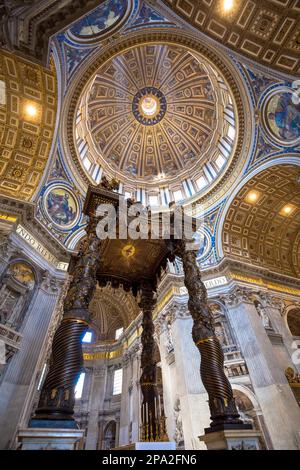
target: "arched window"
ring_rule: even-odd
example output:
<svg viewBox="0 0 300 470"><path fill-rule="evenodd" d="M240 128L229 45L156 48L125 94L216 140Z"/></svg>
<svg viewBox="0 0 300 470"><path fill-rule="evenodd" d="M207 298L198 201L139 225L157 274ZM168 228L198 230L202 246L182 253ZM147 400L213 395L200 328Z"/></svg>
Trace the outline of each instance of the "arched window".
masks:
<svg viewBox="0 0 300 470"><path fill-rule="evenodd" d="M92 331L87 331L83 337L82 339L82 343L90 343L92 342L92 338L93 336Z"/></svg>
<svg viewBox="0 0 300 470"><path fill-rule="evenodd" d="M75 387L75 399L80 399L82 396L83 389L85 377L85 372L82 372L79 377L79 378Z"/></svg>

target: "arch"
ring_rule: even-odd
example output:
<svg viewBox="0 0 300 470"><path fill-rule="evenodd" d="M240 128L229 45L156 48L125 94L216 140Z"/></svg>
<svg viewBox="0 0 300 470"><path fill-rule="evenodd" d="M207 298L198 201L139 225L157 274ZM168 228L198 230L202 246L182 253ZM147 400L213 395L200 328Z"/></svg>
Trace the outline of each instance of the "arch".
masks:
<svg viewBox="0 0 300 470"><path fill-rule="evenodd" d="M217 243L216 247L218 253L221 258L224 257L222 242L222 232L224 224L225 219L229 209L234 199L239 192L244 186L249 181L255 176L265 170L274 166L281 165L291 165L300 166L300 160L299 155L289 154L291 155L282 155L275 158L269 160L265 162L248 173L243 179L238 181L233 187L233 189L231 193L227 199L225 204L222 210L218 224L216 237Z"/></svg>
<svg viewBox="0 0 300 470"><path fill-rule="evenodd" d="M256 410L260 410L260 408L259 404L255 395L247 386L238 384L232 384L232 389L244 394L248 399L251 403L255 411Z"/></svg>
<svg viewBox="0 0 300 470"><path fill-rule="evenodd" d="M92 319L91 326L97 334L98 340L115 340L115 330L121 327L126 329L132 321L136 318L139 313L139 309L135 300L131 294L124 292L122 288L114 289L109 285L102 288L97 288L90 304L89 309L92 315Z"/></svg>
<svg viewBox="0 0 300 470"><path fill-rule="evenodd" d="M263 450L270 447L270 441L268 433L264 423L264 419L260 407L254 394L248 387L244 385L232 384L233 393L235 400L241 419L246 423L251 423L254 429L261 432L261 436L259 437L260 445Z"/></svg>
<svg viewBox="0 0 300 470"><path fill-rule="evenodd" d="M300 160L292 156L288 159L274 161L263 167L252 172L238 184L228 200L223 210L217 236L219 240L218 250L223 256L261 266L276 272L294 277L300 275L300 255L298 234L300 223L300 189L298 181ZM256 199L252 202L246 199L251 192L255 194ZM284 211L287 206L291 212L285 213Z"/></svg>
<svg viewBox="0 0 300 470"><path fill-rule="evenodd" d="M105 427L103 435L103 439L102 446L103 450L109 450L114 448L116 444L116 430L117 426L116 425L116 421L112 420L105 426Z"/></svg>
<svg viewBox="0 0 300 470"><path fill-rule="evenodd" d="M286 316L286 320L288 328L292 336L295 336L300 337L300 306L296 307L297 306L290 308L287 312Z"/></svg>

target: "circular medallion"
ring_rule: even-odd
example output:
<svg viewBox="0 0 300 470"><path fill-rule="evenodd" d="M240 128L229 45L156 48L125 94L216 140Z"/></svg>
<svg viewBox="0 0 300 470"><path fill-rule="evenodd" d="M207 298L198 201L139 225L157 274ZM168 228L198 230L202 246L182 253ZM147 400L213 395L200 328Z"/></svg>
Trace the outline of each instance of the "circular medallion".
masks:
<svg viewBox="0 0 300 470"><path fill-rule="evenodd" d="M58 226L63 229L67 229L75 225L75 224L78 219L79 212L78 209L78 204L76 198L71 191L63 186L53 186L46 192L44 200L46 212L51 221Z"/></svg>
<svg viewBox="0 0 300 470"><path fill-rule="evenodd" d="M154 87L146 87L138 91L134 97L132 104L132 111L134 116L137 120L140 123L147 126L154 125L160 122L164 116L166 112L167 108L167 104L166 99L163 93L158 89Z"/></svg>
<svg viewBox="0 0 300 470"><path fill-rule="evenodd" d="M266 98L263 107L263 119L264 125L271 139L284 146L293 146L300 143L300 104L296 102L293 91L288 88L282 87L283 88L273 90Z"/></svg>
<svg viewBox="0 0 300 470"><path fill-rule="evenodd" d="M210 252L212 245L211 239L209 235L207 234L205 230L201 229L195 233L194 237L193 237L196 243L198 244L199 248L197 252L197 261L199 262L203 262L208 256Z"/></svg>

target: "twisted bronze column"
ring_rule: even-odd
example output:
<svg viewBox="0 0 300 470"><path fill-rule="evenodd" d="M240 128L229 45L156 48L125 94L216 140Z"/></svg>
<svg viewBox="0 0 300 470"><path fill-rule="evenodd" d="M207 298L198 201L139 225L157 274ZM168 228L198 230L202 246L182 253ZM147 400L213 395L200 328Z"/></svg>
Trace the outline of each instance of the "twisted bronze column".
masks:
<svg viewBox="0 0 300 470"><path fill-rule="evenodd" d="M64 313L62 321L54 336L49 371L43 385L36 414L30 425L36 426L35 420L72 420L75 399L74 390L83 366L82 339L88 328L89 315L88 308L96 286L96 272L99 261L101 240L96 236L96 227L97 221L94 217L90 219L87 229L87 235L76 258L73 259L71 272L73 276L64 303Z"/></svg>
<svg viewBox="0 0 300 470"><path fill-rule="evenodd" d="M153 312L156 302L153 290L148 284L142 287L142 295L139 305L142 310L143 315L142 324L143 329L141 337L142 348L141 361L142 374L140 379L140 383L143 396L141 415L142 417L142 435L141 437L143 441L157 441L160 437L160 411L159 396L157 386L157 371L155 359L155 346L154 333Z"/></svg>
<svg viewBox="0 0 300 470"><path fill-rule="evenodd" d="M230 427L243 426L243 422L239 419L239 415L236 407L231 386L224 372L224 355L219 341L215 333L212 314L207 302L207 292L201 277L200 271L197 263L195 251L187 250L185 241L181 240L178 244L178 254L182 258L184 274L184 282L189 295L188 307L194 321L192 332L193 339L200 353L201 357L200 375L205 388L209 397L209 404L211 415L211 428L214 429L218 426L230 425Z"/></svg>

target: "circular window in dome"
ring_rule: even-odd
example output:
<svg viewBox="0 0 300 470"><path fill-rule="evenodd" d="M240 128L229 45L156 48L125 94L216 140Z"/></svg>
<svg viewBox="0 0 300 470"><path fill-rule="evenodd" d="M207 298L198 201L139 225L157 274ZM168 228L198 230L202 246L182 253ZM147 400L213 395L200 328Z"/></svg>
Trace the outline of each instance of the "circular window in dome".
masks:
<svg viewBox="0 0 300 470"><path fill-rule="evenodd" d="M131 2L124 0L107 0L91 12L76 22L68 31L68 35L74 40L81 42L96 42L98 38L112 32L112 30L120 26L126 20L131 9Z"/></svg>
<svg viewBox="0 0 300 470"><path fill-rule="evenodd" d="M137 92L133 99L132 107L132 111L134 116L137 120L141 124L150 126L159 123L165 115L167 107L166 99L163 93L159 89L152 87L145 87Z"/></svg>
<svg viewBox="0 0 300 470"><path fill-rule="evenodd" d="M286 87L274 88L267 96L264 101L262 109L262 114L264 126L270 138L277 143L283 146L292 146L300 144L300 103L296 102L294 91Z"/></svg>

